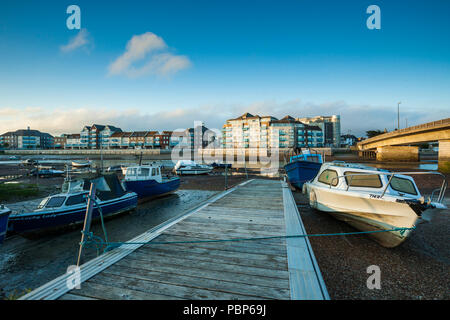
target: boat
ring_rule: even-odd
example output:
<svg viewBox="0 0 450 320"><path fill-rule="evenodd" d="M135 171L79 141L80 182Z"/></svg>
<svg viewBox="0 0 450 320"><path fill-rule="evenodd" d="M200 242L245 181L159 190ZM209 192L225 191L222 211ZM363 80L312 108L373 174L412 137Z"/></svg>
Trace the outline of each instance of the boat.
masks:
<svg viewBox="0 0 450 320"><path fill-rule="evenodd" d="M64 173L64 171L60 170L56 170L51 167L40 166L36 168L35 168L32 170L31 170L30 174L34 176L45 177L62 176Z"/></svg>
<svg viewBox="0 0 450 320"><path fill-rule="evenodd" d="M111 166L106 169L107 172L112 172L121 173L125 174L126 170L126 167L122 165L113 165L115 166ZM125 173L124 171L125 168Z"/></svg>
<svg viewBox="0 0 450 320"><path fill-rule="evenodd" d="M161 173L161 167L157 165L138 165L136 166L131 166L127 168L125 176L123 180L126 189L136 193L140 202L169 194L177 190L180 185L180 177L163 177Z"/></svg>
<svg viewBox="0 0 450 320"><path fill-rule="evenodd" d="M289 161L284 167L286 174L287 174L289 183L296 188L301 190L304 183L313 179L318 173L323 162L322 155L316 153L312 153L308 150L303 150L301 153L290 157Z"/></svg>
<svg viewBox="0 0 450 320"><path fill-rule="evenodd" d="M4 206L5 205L0 205L0 244L2 244L6 235L8 223L8 219L10 214L11 214L11 210Z"/></svg>
<svg viewBox="0 0 450 320"><path fill-rule="evenodd" d="M137 205L137 194L133 192L125 190L115 174L103 174L87 177L73 179L69 177L64 182L61 193L49 196L43 199L34 211L28 212L12 213L9 217L8 228L8 232L21 233L28 233L43 232L71 225L77 225L84 222L87 205L87 201L91 184L95 184L96 188L95 203L92 215L93 220L100 217L100 208L104 217L114 215L134 209Z"/></svg>
<svg viewBox="0 0 450 320"><path fill-rule="evenodd" d="M181 175L193 175L206 174L212 171L213 167L206 165L197 164L195 161L189 160L179 160L176 165L175 165L173 170L178 174Z"/></svg>
<svg viewBox="0 0 450 320"><path fill-rule="evenodd" d="M86 161L72 161L71 163L72 167L81 168L83 168L90 167L92 163L92 161L88 160Z"/></svg>
<svg viewBox="0 0 450 320"><path fill-rule="evenodd" d="M318 174L312 181L304 183L302 192L308 196L310 207L328 213L336 218L345 222L362 231L383 231L381 232L367 233L382 246L391 248L399 245L407 239L414 227L425 211L433 209L446 209L447 207L442 203L447 186L446 177L438 172L393 172L357 164L337 163L323 163ZM421 195L411 175L417 174L432 174L439 175L444 179L440 189L434 190L427 200ZM391 230L397 228L407 228L410 230Z"/></svg>

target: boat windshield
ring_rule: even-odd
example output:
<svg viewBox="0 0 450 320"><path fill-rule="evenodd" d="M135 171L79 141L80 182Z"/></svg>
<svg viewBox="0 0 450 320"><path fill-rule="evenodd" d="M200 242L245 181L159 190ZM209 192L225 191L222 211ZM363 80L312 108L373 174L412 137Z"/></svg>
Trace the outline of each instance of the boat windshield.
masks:
<svg viewBox="0 0 450 320"><path fill-rule="evenodd" d="M379 175L373 174L369 174L365 175L360 172L355 172L347 171L344 173L347 185L354 187L380 188L382 187L382 183Z"/></svg>
<svg viewBox="0 0 450 320"><path fill-rule="evenodd" d="M403 193L409 193L407 194L417 195L417 191L415 186L413 182L412 181L408 179L395 176L394 176L391 181L390 185L393 190Z"/></svg>
<svg viewBox="0 0 450 320"><path fill-rule="evenodd" d="M49 199L50 198L44 198L40 203L37 208L39 209L44 208L45 205Z"/></svg>
<svg viewBox="0 0 450 320"><path fill-rule="evenodd" d="M56 197L51 197L48 201L45 206L47 208L54 208L62 206L66 198L67 197L61 196L54 196Z"/></svg>

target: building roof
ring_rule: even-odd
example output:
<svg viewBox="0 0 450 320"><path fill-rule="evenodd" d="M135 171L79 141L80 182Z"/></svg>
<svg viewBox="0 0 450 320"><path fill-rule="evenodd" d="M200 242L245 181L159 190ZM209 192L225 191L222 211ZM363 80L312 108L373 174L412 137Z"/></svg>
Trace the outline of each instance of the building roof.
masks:
<svg viewBox="0 0 450 320"><path fill-rule="evenodd" d="M2 136L28 136L45 137L49 137L53 138L53 136L48 133L37 131L39 130L24 129L20 129L13 132L12 131L2 134Z"/></svg>
<svg viewBox="0 0 450 320"><path fill-rule="evenodd" d="M80 138L80 134L67 134L66 137L68 139L78 139Z"/></svg>

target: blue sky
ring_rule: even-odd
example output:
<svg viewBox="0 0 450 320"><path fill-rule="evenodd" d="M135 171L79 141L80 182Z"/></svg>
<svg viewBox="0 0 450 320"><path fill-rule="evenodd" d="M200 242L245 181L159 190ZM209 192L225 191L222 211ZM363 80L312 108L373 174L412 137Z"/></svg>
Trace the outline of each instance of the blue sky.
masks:
<svg viewBox="0 0 450 320"><path fill-rule="evenodd" d="M247 111L262 115L303 117L318 115L341 114L343 131L361 135L368 129L394 129L397 119L397 102L401 101L401 126L417 124L450 116L450 1L444 1L173 1L18 1L0 2L0 132L28 126L56 134L79 131L84 124L99 123L118 125L124 130L169 129L192 127L194 120L203 120L208 127L220 127L226 119L237 116ZM73 3L81 7L81 30L69 30L66 26L66 8ZM369 30L366 26L367 6L377 4L381 10L381 30ZM148 52L140 58L126 60L127 44L133 39L147 46ZM82 45L69 47L77 37ZM120 65L117 72L111 72L114 62ZM165 62L154 62L163 57Z"/></svg>

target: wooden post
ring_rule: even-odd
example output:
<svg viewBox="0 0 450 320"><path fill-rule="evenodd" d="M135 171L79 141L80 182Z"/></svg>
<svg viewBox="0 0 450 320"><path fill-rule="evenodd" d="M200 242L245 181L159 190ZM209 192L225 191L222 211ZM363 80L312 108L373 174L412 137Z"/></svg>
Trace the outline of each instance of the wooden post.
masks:
<svg viewBox="0 0 450 320"><path fill-rule="evenodd" d="M83 242L85 238L85 235L89 233L90 232L90 228L92 217L93 207L93 203L92 198L94 198L96 193L96 189L95 184L91 183L88 202L87 205L85 218L83 230L81 240L78 257L77 264L77 266L79 266L81 261L81 257L83 246Z"/></svg>

